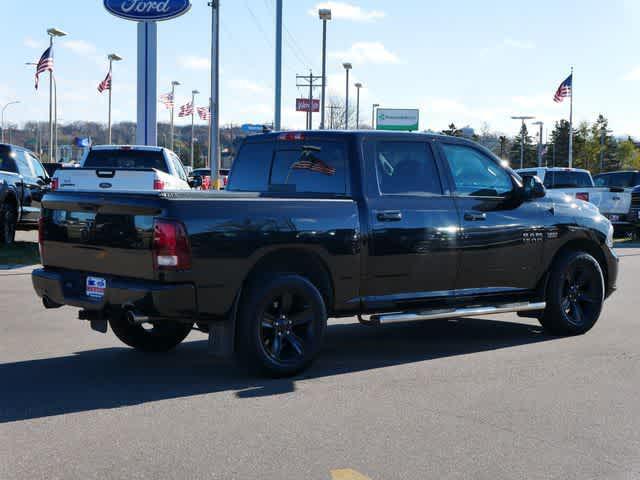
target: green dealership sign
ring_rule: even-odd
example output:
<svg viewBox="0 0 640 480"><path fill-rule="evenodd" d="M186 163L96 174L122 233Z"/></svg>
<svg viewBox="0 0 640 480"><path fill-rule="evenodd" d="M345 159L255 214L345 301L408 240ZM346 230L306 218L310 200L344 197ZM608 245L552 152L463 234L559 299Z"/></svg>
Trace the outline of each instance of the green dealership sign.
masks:
<svg viewBox="0 0 640 480"><path fill-rule="evenodd" d="M419 109L398 109L380 108L377 110L376 121L376 129L379 130L404 131L416 131L419 127Z"/></svg>

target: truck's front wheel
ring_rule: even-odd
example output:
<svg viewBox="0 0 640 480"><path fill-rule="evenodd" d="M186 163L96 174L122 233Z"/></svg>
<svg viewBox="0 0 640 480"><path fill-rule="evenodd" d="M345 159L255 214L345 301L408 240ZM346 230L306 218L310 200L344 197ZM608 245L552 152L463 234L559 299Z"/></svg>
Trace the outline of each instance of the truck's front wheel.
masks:
<svg viewBox="0 0 640 480"><path fill-rule="evenodd" d="M149 352L164 352L172 349L182 342L191 331L192 325L177 322L165 321L160 321L150 324L141 325L130 322L125 315L111 317L109 323L116 336L125 344L138 350Z"/></svg>
<svg viewBox="0 0 640 480"><path fill-rule="evenodd" d="M327 316L325 304L319 291L308 279L297 275L284 274L261 279L249 285L242 299L238 317L237 344L238 360L254 372L278 377L293 375L308 367L320 350L325 329Z"/></svg>
<svg viewBox="0 0 640 480"><path fill-rule="evenodd" d="M595 259L586 252L567 252L557 259L552 269L547 289L546 308L540 319L542 326L552 334L561 335L571 335L582 334L590 330L599 318L604 300L604 282L601 267Z"/></svg>

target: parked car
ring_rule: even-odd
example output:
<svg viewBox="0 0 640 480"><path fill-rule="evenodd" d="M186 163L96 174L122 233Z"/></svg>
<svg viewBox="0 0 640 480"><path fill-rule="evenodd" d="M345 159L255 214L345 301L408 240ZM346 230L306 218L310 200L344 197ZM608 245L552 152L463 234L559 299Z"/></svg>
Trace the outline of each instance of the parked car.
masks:
<svg viewBox="0 0 640 480"><path fill-rule="evenodd" d="M40 217L40 204L43 194L49 188L50 178L40 162L33 152L18 146L6 144L0 144L0 244L8 245L14 242L16 229L23 229L36 228Z"/></svg>
<svg viewBox="0 0 640 480"><path fill-rule="evenodd" d="M199 168L194 170L189 177L190 180L195 187L198 188L210 181L211 173L211 169L205 168ZM228 169L219 169L220 189L224 190L228 182L228 178L230 170Z"/></svg>
<svg viewBox="0 0 640 480"><path fill-rule="evenodd" d="M638 231L636 225L638 218L631 210L632 194L633 189L640 184L640 171L616 171L599 174L595 176L594 180L596 187L602 188L607 192L606 197L608 200L602 204L600 208L603 215L610 219L613 224L617 234L632 234L637 237Z"/></svg>
<svg viewBox="0 0 640 480"><path fill-rule="evenodd" d="M53 190L70 191L134 191L171 190L190 189L187 175L180 160L176 154L166 148L151 146L121 146L105 145L93 147L86 152L78 168L58 170L53 177L52 186Z"/></svg>
<svg viewBox="0 0 640 480"><path fill-rule="evenodd" d="M47 308L69 305L80 308L79 317L90 321L92 328L106 333L108 325L124 344L146 351L165 351L177 346L197 323L199 330L208 331L212 353L224 356L233 354L248 367L273 376L290 375L305 369L320 351L328 318L357 316L367 325L512 312L536 318L554 335L585 334L598 320L605 300L614 290L618 270L611 223L585 202L548 197L537 176L518 176L489 151L468 140L448 136L367 131L327 131L267 133L246 138L235 160L226 192L52 193L45 195L40 234L43 267L32 272L33 286Z"/></svg>

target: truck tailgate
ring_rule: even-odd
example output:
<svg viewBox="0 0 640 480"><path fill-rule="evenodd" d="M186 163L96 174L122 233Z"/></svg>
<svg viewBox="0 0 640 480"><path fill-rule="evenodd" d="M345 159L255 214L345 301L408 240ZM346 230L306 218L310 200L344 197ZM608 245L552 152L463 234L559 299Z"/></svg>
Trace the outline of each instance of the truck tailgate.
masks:
<svg viewBox="0 0 640 480"><path fill-rule="evenodd" d="M103 168L98 169L94 168L75 168L71 169L58 170L55 175L58 179L57 189L61 191L105 191L109 192L116 191L154 191L154 182L159 179L158 172L154 169L125 169Z"/></svg>
<svg viewBox="0 0 640 480"><path fill-rule="evenodd" d="M43 201L42 232L42 265L96 273L105 273L126 277L146 279L154 279L152 248L154 218L162 212L160 201L155 194L126 195L86 193L59 193L46 194Z"/></svg>

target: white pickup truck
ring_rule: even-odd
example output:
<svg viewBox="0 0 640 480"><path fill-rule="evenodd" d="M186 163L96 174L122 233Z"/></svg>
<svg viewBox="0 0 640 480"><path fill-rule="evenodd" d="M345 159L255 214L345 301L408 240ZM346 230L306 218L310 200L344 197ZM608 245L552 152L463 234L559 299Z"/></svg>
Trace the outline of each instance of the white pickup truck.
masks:
<svg viewBox="0 0 640 480"><path fill-rule="evenodd" d="M594 182L588 170L573 168L551 167L540 167L536 168L516 169L517 174L537 175L543 183L547 190L547 195L552 198L562 199L566 196L576 199L589 202L598 207L599 207L602 201L602 189L594 189Z"/></svg>
<svg viewBox="0 0 640 480"><path fill-rule="evenodd" d="M175 153L165 148L152 146L124 146L104 145L92 147L84 156L78 168L56 170L51 183L52 190L69 191L126 191L183 190L191 189L182 162Z"/></svg>
<svg viewBox="0 0 640 480"><path fill-rule="evenodd" d="M632 192L634 188L640 184L640 171L618 171L603 173L595 176L594 181L597 188L610 192L604 196L609 199L600 206L601 213L607 217L612 223L617 234L622 233L635 234L635 225L638 221L637 212L634 216L631 211L632 203Z"/></svg>

